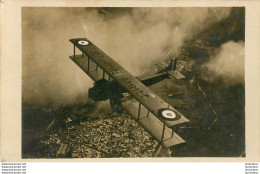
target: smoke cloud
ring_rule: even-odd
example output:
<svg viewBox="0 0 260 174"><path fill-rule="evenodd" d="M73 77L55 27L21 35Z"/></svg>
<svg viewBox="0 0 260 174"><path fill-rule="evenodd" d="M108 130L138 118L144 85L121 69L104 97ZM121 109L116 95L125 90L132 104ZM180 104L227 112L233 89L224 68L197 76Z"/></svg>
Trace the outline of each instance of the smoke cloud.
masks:
<svg viewBox="0 0 260 174"><path fill-rule="evenodd" d="M22 46L23 52L22 56L23 60L22 75L23 84L22 88L23 102L27 103L57 105L86 101L88 88L92 86L92 82L90 78L68 58L73 52L72 44L68 40L72 38L81 37L86 37L121 65L134 75L141 75L156 62L160 62L172 56L178 55L178 49L183 43L185 39L191 37L205 27L211 24L229 16L231 8L30 8L24 7L22 10ZM225 66L221 57L228 52L223 51L214 65L210 63L207 66L218 73L220 70L219 66L223 66L227 73L232 74L233 70L229 70ZM223 49L229 49L229 46L223 46Z"/></svg>
<svg viewBox="0 0 260 174"><path fill-rule="evenodd" d="M230 41L220 46L215 56L212 57L209 62L204 65L204 66L208 68L208 70L213 72L215 73L211 73L211 75L223 77L224 81L225 82L229 84L238 83L244 83L244 59L245 53L244 42L238 42ZM214 79L214 77L209 77L209 75L207 79Z"/></svg>

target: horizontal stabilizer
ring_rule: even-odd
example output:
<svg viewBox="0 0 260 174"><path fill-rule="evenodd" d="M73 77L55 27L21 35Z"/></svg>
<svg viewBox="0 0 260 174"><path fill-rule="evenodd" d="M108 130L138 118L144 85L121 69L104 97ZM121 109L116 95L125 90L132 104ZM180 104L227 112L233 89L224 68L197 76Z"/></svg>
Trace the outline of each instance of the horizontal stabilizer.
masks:
<svg viewBox="0 0 260 174"><path fill-rule="evenodd" d="M179 72L177 71L168 71L167 73L171 75L173 77L177 79L181 79L186 77Z"/></svg>
<svg viewBox="0 0 260 174"><path fill-rule="evenodd" d="M165 72L167 72L167 74L168 74L172 77L177 78L175 79L180 79L185 78L185 76L176 70L176 62L177 64L176 60L177 60L176 58L173 66L172 64L172 60L169 66L168 64L168 66L164 68L164 65L162 64L156 64L158 70L157 74Z"/></svg>

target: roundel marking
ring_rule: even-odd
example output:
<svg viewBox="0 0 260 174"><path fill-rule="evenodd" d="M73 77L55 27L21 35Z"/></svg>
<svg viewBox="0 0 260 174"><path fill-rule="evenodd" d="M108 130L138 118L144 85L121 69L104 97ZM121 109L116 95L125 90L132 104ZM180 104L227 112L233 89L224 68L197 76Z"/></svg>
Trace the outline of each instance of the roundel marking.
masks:
<svg viewBox="0 0 260 174"><path fill-rule="evenodd" d="M89 45L89 42L85 40L82 40L78 41L78 45L79 44L84 46Z"/></svg>
<svg viewBox="0 0 260 174"><path fill-rule="evenodd" d="M163 108L159 110L158 113L159 116L167 120L171 120L172 121L180 119L180 115L176 115L176 113L172 110L167 108Z"/></svg>
<svg viewBox="0 0 260 174"><path fill-rule="evenodd" d="M169 119L173 119L177 116L176 115L173 111L169 110L166 110L162 111L163 118L164 117Z"/></svg>

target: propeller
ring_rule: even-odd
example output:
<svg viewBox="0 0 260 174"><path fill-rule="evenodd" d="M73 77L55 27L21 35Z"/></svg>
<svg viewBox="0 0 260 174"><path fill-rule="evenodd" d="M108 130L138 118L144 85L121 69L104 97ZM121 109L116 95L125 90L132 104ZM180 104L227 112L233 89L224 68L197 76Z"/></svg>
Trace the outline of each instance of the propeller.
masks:
<svg viewBox="0 0 260 174"><path fill-rule="evenodd" d="M122 95L121 92L121 88L118 83L117 84L114 80L111 84L109 91L110 97L109 95L110 104L112 112L116 112L117 113L122 114L124 110L121 102Z"/></svg>

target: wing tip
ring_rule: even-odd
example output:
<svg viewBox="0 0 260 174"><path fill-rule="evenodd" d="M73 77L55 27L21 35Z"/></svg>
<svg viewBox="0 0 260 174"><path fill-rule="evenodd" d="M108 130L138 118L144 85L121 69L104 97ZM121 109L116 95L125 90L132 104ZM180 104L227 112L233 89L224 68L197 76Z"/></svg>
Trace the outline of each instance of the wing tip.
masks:
<svg viewBox="0 0 260 174"><path fill-rule="evenodd" d="M165 148L169 148L174 146L180 144L186 143L186 141L175 132L174 133L171 139L166 140L162 142L162 144Z"/></svg>
<svg viewBox="0 0 260 174"><path fill-rule="evenodd" d="M68 40L70 41L70 42L74 44L76 43L76 41L80 40L84 40L89 41L85 38L73 38Z"/></svg>

